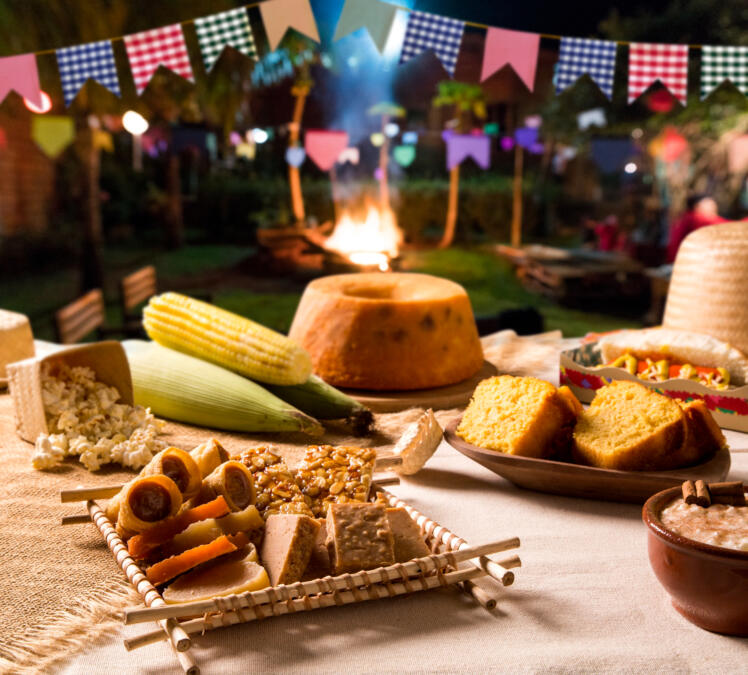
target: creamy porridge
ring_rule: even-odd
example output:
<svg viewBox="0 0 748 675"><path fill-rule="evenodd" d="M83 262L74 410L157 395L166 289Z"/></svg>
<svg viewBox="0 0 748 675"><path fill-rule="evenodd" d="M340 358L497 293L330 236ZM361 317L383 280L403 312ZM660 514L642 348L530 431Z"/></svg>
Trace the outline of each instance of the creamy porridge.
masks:
<svg viewBox="0 0 748 675"><path fill-rule="evenodd" d="M748 551L748 506L735 506L724 504L713 504L707 508L692 504L686 504L681 498L677 498L661 512L662 523L673 532L694 540L712 545L744 551Z"/></svg>

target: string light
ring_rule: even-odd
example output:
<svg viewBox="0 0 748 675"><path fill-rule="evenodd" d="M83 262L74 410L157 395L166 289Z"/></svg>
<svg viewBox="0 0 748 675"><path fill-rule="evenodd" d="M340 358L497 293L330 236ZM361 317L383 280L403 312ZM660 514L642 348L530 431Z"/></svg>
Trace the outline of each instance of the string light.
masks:
<svg viewBox="0 0 748 675"><path fill-rule="evenodd" d="M135 111L129 110L122 116L122 122L124 129L134 136L141 136L149 129L149 123L144 117Z"/></svg>
<svg viewBox="0 0 748 675"><path fill-rule="evenodd" d="M49 112L52 107L52 101L49 95L40 89L41 106L38 106L27 98L23 97L24 104L30 111L39 114L43 114Z"/></svg>

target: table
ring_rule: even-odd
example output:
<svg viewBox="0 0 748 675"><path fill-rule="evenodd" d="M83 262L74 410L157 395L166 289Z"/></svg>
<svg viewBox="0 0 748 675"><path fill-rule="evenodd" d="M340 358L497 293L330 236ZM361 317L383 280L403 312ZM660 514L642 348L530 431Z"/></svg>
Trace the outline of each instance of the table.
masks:
<svg viewBox="0 0 748 675"><path fill-rule="evenodd" d="M521 537L522 568L516 570L516 583L505 590L494 613L487 613L468 596L449 589L421 593L411 596L286 616L215 631L197 639L193 652L204 674L263 672L302 673L440 673L551 672L558 673L613 672L745 672L748 655L748 639L724 637L698 629L676 613L648 565L645 526L641 523L639 506L560 497L520 490L442 443L423 471L390 490L473 544L513 535ZM112 672L178 672L167 644L152 645L128 654L122 645L122 637L140 634L148 625L123 627L120 633L60 667L66 675ZM748 435L727 431L733 462L730 478L748 481Z"/></svg>

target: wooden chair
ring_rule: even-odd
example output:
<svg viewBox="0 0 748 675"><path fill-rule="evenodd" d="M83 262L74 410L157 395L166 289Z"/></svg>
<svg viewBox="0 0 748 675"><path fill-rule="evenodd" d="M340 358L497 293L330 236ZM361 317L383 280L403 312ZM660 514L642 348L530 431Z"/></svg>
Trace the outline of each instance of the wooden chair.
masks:
<svg viewBox="0 0 748 675"><path fill-rule="evenodd" d="M76 343L93 331L97 331L97 337L102 337L105 315L105 308L102 289L94 289L59 310L55 314L55 326L58 343L69 344Z"/></svg>
<svg viewBox="0 0 748 675"><path fill-rule="evenodd" d="M120 282L120 297L124 329L126 333L142 333L141 318L134 310L157 293L157 285L156 270L154 266L148 265L122 278Z"/></svg>

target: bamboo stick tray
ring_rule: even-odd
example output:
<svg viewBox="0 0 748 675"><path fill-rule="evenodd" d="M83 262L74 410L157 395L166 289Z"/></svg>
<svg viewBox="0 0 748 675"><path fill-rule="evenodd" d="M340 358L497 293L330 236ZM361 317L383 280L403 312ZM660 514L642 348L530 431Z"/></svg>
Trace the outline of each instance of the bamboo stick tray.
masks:
<svg viewBox="0 0 748 675"><path fill-rule="evenodd" d="M127 548L103 510L94 500L87 501L88 517L76 517L75 522L93 521L103 536L116 562L143 599L145 607L125 609L124 623L157 622L158 628L124 641L127 651L162 641L168 641L183 671L189 675L199 675L200 670L189 651L192 645L192 635L227 626L261 620L281 615L393 597L452 585L471 595L484 609L491 610L497 605L495 595L501 587L511 585L515 579L512 569L522 565L516 554L496 562L487 555L519 548L520 540L514 537L474 547L458 536L421 513L374 482L372 488L392 507L403 507L418 525L433 554L422 558L352 574L332 576L202 601L178 604L167 604L160 593L147 579L143 570L129 555ZM480 578L484 580L479 586L475 581Z"/></svg>

